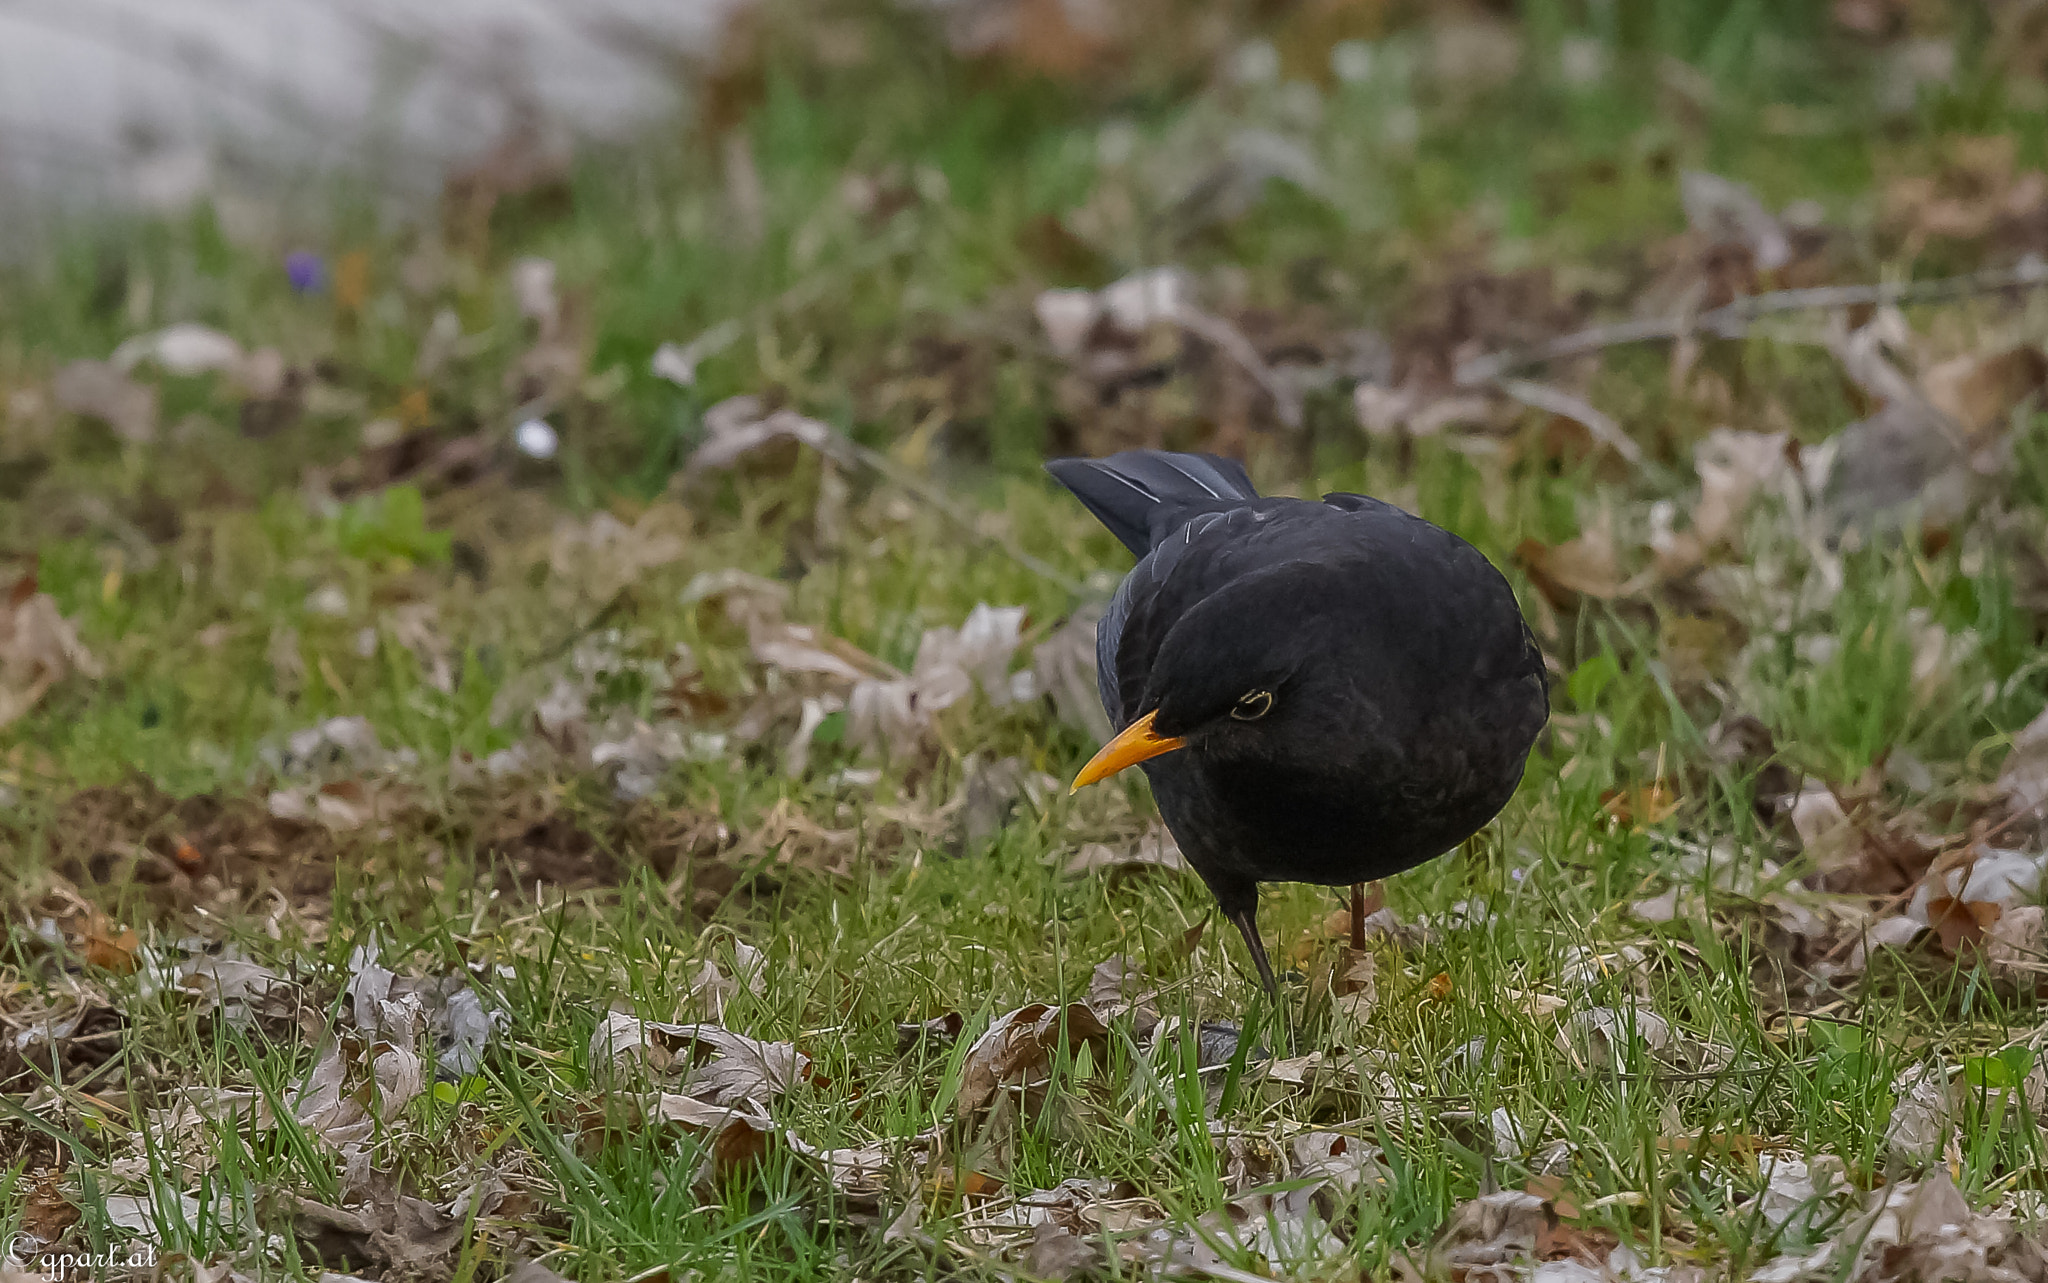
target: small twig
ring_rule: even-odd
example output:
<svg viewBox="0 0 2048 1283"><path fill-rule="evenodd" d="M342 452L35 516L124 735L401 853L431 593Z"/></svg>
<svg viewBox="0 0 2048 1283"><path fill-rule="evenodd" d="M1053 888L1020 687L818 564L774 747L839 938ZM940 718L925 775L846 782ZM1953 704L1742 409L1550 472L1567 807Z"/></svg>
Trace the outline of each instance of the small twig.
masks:
<svg viewBox="0 0 2048 1283"><path fill-rule="evenodd" d="M1642 342L1675 340L1700 332L1723 338L1739 338L1756 319L1782 313L1863 306L1931 303L2008 289L2048 285L2048 261L2031 254L2014 266L1925 281L1783 290L1748 296L1702 313L1674 317L1627 321L1588 328L1519 350L1490 354L1461 363L1453 374L1456 385L1474 388L1494 383L1513 371L1614 346Z"/></svg>
<svg viewBox="0 0 2048 1283"><path fill-rule="evenodd" d="M1615 421L1581 397L1557 388L1523 379L1502 377L1493 381L1494 386L1513 399L1533 408L1580 423L1597 441L1611 449L1632 465L1639 466L1644 462L1640 447L1626 435Z"/></svg>

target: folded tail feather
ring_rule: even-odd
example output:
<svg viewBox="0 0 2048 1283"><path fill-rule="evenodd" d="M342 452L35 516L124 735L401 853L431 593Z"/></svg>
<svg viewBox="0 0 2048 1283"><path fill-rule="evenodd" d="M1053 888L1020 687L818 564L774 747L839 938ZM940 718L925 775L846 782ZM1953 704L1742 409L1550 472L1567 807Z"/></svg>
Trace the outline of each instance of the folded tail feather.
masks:
<svg viewBox="0 0 2048 1283"><path fill-rule="evenodd" d="M1050 461L1045 465L1133 554L1143 558L1151 549L1158 517L1184 507L1254 499L1258 496L1241 464L1213 455L1135 449L1100 459L1070 458Z"/></svg>

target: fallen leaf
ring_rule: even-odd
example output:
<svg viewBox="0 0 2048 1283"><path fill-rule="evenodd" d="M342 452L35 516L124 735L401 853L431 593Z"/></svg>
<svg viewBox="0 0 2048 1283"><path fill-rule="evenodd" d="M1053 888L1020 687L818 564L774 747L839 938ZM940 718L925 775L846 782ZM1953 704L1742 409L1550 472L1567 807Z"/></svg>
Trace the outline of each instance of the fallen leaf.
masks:
<svg viewBox="0 0 2048 1283"><path fill-rule="evenodd" d="M1356 1023L1363 1024L1369 1021L1377 1005L1376 958L1371 952L1353 950L1346 946L1340 949L1331 969L1330 988L1335 1009Z"/></svg>
<svg viewBox="0 0 2048 1283"><path fill-rule="evenodd" d="M1676 814L1679 808L1679 800L1663 780L1648 785L1611 790L1602 795L1601 806L1618 825L1639 830L1655 826Z"/></svg>
<svg viewBox="0 0 2048 1283"><path fill-rule="evenodd" d="M343 1190L347 1206L336 1207L302 1197L286 1201L294 1212L294 1227L303 1244L311 1244L315 1259L344 1257L376 1267L380 1277L426 1281L450 1277L474 1223L490 1219L504 1204L509 1189L503 1179L489 1171L451 1200L439 1204L404 1193L397 1180L388 1174L371 1173Z"/></svg>
<svg viewBox="0 0 2048 1283"><path fill-rule="evenodd" d="M503 1277L504 1283L570 1283L566 1278L547 1266L533 1259L518 1259ZM324 1278L321 1283L332 1283Z"/></svg>
<svg viewBox="0 0 2048 1283"><path fill-rule="evenodd" d="M583 521L563 521L556 529L549 546L549 571L555 579L574 586L585 596L606 599L658 569L678 562L687 554L693 518L681 505L662 501L651 505L630 524L609 512L599 511Z"/></svg>
<svg viewBox="0 0 2048 1283"><path fill-rule="evenodd" d="M1985 356L1960 356L1927 369L1921 381L1932 406L1949 417L1972 443L1979 444L2004 433L2015 410L2038 399L2048 383L2048 357L2037 347L2026 344Z"/></svg>
<svg viewBox="0 0 2048 1283"><path fill-rule="evenodd" d="M1824 1227L1833 1219L1834 1209L1829 1205L1853 1194L1842 1160L1832 1155L1817 1155L1807 1159L1781 1154L1765 1154L1759 1158L1759 1172L1766 1182L1755 1206L1755 1214L1773 1229L1783 1229L1797 1238Z"/></svg>
<svg viewBox="0 0 2048 1283"><path fill-rule="evenodd" d="M741 940L732 940L731 945L731 974L730 978L713 960L705 959L689 982L686 1000L681 1005L683 1009L697 1012L711 1022L722 1022L731 999L744 990L759 998L765 991L766 960L761 951Z"/></svg>
<svg viewBox="0 0 2048 1283"><path fill-rule="evenodd" d="M943 1015L919 1022L899 1022L896 1026L898 1055L904 1055L920 1047L942 1049L951 1046L958 1038L964 1027L964 1019L958 1011L949 1011Z"/></svg>
<svg viewBox="0 0 2048 1283"><path fill-rule="evenodd" d="M1034 300L1034 313L1054 352L1064 358L1071 359L1080 355L1102 314L1101 306L1094 291L1077 289L1053 289L1040 292Z"/></svg>
<svg viewBox="0 0 2048 1283"><path fill-rule="evenodd" d="M51 393L58 406L69 412L105 423L122 440L136 445L153 440L157 432L158 398L156 388L137 384L110 363L79 358L62 367L52 379Z"/></svg>
<svg viewBox="0 0 2048 1283"><path fill-rule="evenodd" d="M31 586L25 596L18 587L13 602L0 607L0 728L16 720L33 708L52 687L74 674L95 680L102 676L101 666L79 640L73 624L61 615L52 596L33 590L33 580L24 580Z"/></svg>
<svg viewBox="0 0 2048 1283"><path fill-rule="evenodd" d="M2048 854L2030 855L2019 851L1978 847L1965 852L1962 857L1929 870L1906 908L1906 917L1935 930L1950 953L1981 946L1987 932L1995 926L2006 911L2039 894Z"/></svg>
<svg viewBox="0 0 2048 1283"><path fill-rule="evenodd" d="M724 756L725 738L721 735L692 731L670 719L651 724L633 719L624 726L609 730L591 746L590 759L593 768L610 776L614 794L622 801L633 802L652 795L675 762L718 760Z"/></svg>
<svg viewBox="0 0 2048 1283"><path fill-rule="evenodd" d="M785 1140L792 1151L820 1166L835 1194L858 1205L874 1208L888 1191L888 1175L902 1162L904 1151L922 1151L912 1160L921 1166L938 1142L938 1132L925 1132L911 1138L907 1146L892 1147L884 1143L832 1148L815 1146L793 1132L785 1132Z"/></svg>
<svg viewBox="0 0 2048 1283"><path fill-rule="evenodd" d="M259 1021L278 1021L296 1014L299 1003L299 987L270 968L241 957L200 955L179 965L178 986L194 996L202 1013L216 1013L231 1028L246 1029Z"/></svg>
<svg viewBox="0 0 2048 1283"><path fill-rule="evenodd" d="M1672 579L1704 563L1716 548L1738 546L1743 516L1758 495L1784 483L1792 474L1788 434L1747 432L1717 427L1694 447L1694 467L1700 482L1700 496L1692 509L1687 530L1673 531L1670 504L1653 505L1649 541L1661 575Z"/></svg>
<svg viewBox="0 0 2048 1283"><path fill-rule="evenodd" d="M683 1094L714 1107L736 1107L745 1103L759 1112L809 1074L811 1061L790 1042L766 1042L741 1035L714 1024L677 1025L642 1020L627 1013L611 1012L592 1035L589 1059L595 1074L628 1081L643 1073L657 1077L684 1072Z"/></svg>
<svg viewBox="0 0 2048 1283"><path fill-rule="evenodd" d="M1568 1055L1585 1054L1584 1063L1591 1069L1604 1072L1615 1067L1622 1058L1624 1045L1637 1044L1653 1051L1665 1048L1671 1041L1671 1027L1663 1018L1638 1005L1625 1010L1603 1007L1592 1007L1572 1012L1561 1021L1555 1036L1559 1046Z"/></svg>
<svg viewBox="0 0 2048 1283"><path fill-rule="evenodd" d="M716 1104L683 1093L658 1093L643 1102L649 1120L679 1127L704 1139L705 1155L692 1179L692 1188L706 1197L737 1176L750 1170L763 1158L778 1134L771 1119L758 1109Z"/></svg>
<svg viewBox="0 0 2048 1283"><path fill-rule="evenodd" d="M1071 1051L1107 1035L1108 1029L1092 1008L1079 1002L1061 1008L1037 1002L999 1016L970 1047L964 1058L957 1107L964 1114L978 1109L992 1099L1002 1086L1034 1085L1049 1071L1054 1054L1062 1048Z"/></svg>
<svg viewBox="0 0 2048 1283"><path fill-rule="evenodd" d="M2016 1283L2048 1276L2048 1251L2010 1218L1974 1213L1946 1168L1938 1165L1921 1180L1892 1182L1867 1194L1862 1209L1816 1247L1802 1253L1785 1254L1763 1263L1749 1276L1760 1283L1786 1283L1813 1278L1853 1278L1859 1280L1942 1280L1957 1283Z"/></svg>
<svg viewBox="0 0 2048 1283"><path fill-rule="evenodd" d="M2048 710L2044 710L2013 737L2012 746L2001 768L1995 787L2004 800L2009 812L2039 818L2048 815Z"/></svg>
<svg viewBox="0 0 2048 1283"><path fill-rule="evenodd" d="M375 936L352 950L349 961L350 977L346 987L355 1028L364 1038L411 1047L425 1037L435 1048L435 1067L443 1077L460 1078L477 1072L489 1040L506 1024L506 1014L487 1002L461 971L433 977L399 976L381 964L379 945Z"/></svg>
<svg viewBox="0 0 2048 1283"><path fill-rule="evenodd" d="M729 320L713 326L683 345L664 342L656 349L650 367L652 374L685 388L695 388L698 365L727 348L741 336L742 329L738 322Z"/></svg>
<svg viewBox="0 0 2048 1283"><path fill-rule="evenodd" d="M1786 265L1793 256L1791 241L1780 221L1770 213L1747 185L1703 171L1684 171L1680 176L1680 198L1691 228L1711 242L1737 243L1748 250L1757 271L1772 272Z"/></svg>
<svg viewBox="0 0 2048 1283"><path fill-rule="evenodd" d="M916 748L936 714L966 698L978 686L992 705L1010 704L1020 693L1008 671L1020 642L1024 607L993 607L979 602L958 630L942 627L925 630L909 677L860 679L847 696L846 743L882 757L900 756Z"/></svg>
<svg viewBox="0 0 2048 1283"><path fill-rule="evenodd" d="M1519 1190L1505 1190L1472 1199L1454 1210L1429 1251L1429 1260L1436 1271L1467 1271L1477 1267L1500 1265L1533 1255L1538 1241L1555 1223L1554 1211L1543 1199Z"/></svg>
<svg viewBox="0 0 2048 1283"><path fill-rule="evenodd" d="M719 1105L753 1104L764 1108L809 1074L811 1060L789 1042L767 1042L739 1035L714 1024L659 1026L664 1037L673 1040L672 1050L703 1059L690 1070L684 1082L685 1093Z"/></svg>
<svg viewBox="0 0 2048 1283"><path fill-rule="evenodd" d="M1951 1133L1955 1111L1951 1086L1943 1065L1921 1064L1907 1067L1890 1086L1896 1102L1886 1128L1885 1140L1888 1151L1907 1163L1924 1163L1938 1156Z"/></svg>
<svg viewBox="0 0 2048 1283"><path fill-rule="evenodd" d="M149 1195L109 1194L104 1197L103 1207L109 1223L126 1231L145 1244L162 1242L164 1225L168 1224L175 1233L200 1224L201 1208L199 1201L191 1195L161 1189Z"/></svg>
<svg viewBox="0 0 2048 1283"><path fill-rule="evenodd" d="M858 463L855 448L843 435L824 423L787 409L766 413L758 397L737 396L710 407L703 416L707 437L687 458L683 472L684 478L696 478L708 472L729 470L749 457L774 447L807 447L844 466Z"/></svg>
<svg viewBox="0 0 2048 1283"><path fill-rule="evenodd" d="M1922 390L1888 369L1884 378L1901 386L1887 390L1885 404L1874 414L1843 429L1838 436L1824 498L1837 526L1892 521L1901 508L1914 503L1925 525L1943 528L1964 519L1998 472L1996 448L2006 435L2016 408L2038 398L2048 379L2048 359L2037 348L2013 348L1987 357L1964 356L1927 371Z"/></svg>
<svg viewBox="0 0 2048 1283"><path fill-rule="evenodd" d="M185 322L124 340L111 354L108 364L125 376L143 362L152 362L168 374L186 378L205 373L225 373L243 377L246 383L273 383L265 373L251 368L256 363L237 340L219 331L200 324Z"/></svg>
<svg viewBox="0 0 2048 1283"><path fill-rule="evenodd" d="M2044 926L2044 916L2048 911L2039 905L2027 905L2004 912L1987 933L1983 945L1984 958L1994 978L2036 985L2048 974L2048 926Z"/></svg>
<svg viewBox="0 0 2048 1283"><path fill-rule="evenodd" d="M1621 596L1626 586L1621 575L1610 514L1604 511L1596 521L1583 527L1580 536L1553 547L1528 538L1515 548L1515 557L1550 604L1560 610L1574 609L1581 595L1606 600Z"/></svg>
<svg viewBox="0 0 2048 1283"><path fill-rule="evenodd" d="M2007 135L1945 138L1937 171L1904 174L1888 182L1883 193L1883 221L1902 235L1901 254L1915 257L1929 240L1976 241L2007 229L2022 229L2048 206L2048 176L2037 170L2018 170L2015 140Z"/></svg>
<svg viewBox="0 0 2048 1283"><path fill-rule="evenodd" d="M1112 846L1101 843L1084 844L1068 861L1063 870L1067 876L1083 876L1093 873L1122 873L1136 870L1155 869L1186 872L1189 868L1170 832L1155 824L1135 842L1125 846Z"/></svg>
<svg viewBox="0 0 2048 1283"><path fill-rule="evenodd" d="M121 975L132 974L136 969L140 938L133 929L121 925L95 909L73 927L73 934L79 951L92 966Z"/></svg>
<svg viewBox="0 0 2048 1283"><path fill-rule="evenodd" d="M373 1138L380 1123L390 1123L425 1087L423 1064L413 1048L382 1042L365 1045L358 1038L327 1036L310 1073L291 1098L291 1111L297 1122L320 1140L346 1155L358 1151Z"/></svg>

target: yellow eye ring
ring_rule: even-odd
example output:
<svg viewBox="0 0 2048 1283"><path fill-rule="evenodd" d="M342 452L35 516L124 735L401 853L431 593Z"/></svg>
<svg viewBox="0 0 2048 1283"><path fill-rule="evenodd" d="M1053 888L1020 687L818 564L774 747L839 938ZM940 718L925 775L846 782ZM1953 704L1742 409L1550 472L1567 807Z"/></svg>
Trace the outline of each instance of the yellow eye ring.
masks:
<svg viewBox="0 0 2048 1283"><path fill-rule="evenodd" d="M1269 690L1258 689L1245 693L1230 711L1230 716L1236 720L1249 721L1256 720L1266 715L1274 704L1275 695Z"/></svg>

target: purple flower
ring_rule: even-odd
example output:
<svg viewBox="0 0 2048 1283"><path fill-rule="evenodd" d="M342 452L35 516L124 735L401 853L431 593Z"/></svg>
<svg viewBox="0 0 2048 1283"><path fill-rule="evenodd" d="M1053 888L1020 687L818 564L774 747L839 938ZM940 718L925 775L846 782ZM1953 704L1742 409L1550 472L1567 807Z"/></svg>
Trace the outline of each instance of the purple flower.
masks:
<svg viewBox="0 0 2048 1283"><path fill-rule="evenodd" d="M318 292L324 287L326 276L326 266L323 259L316 253L305 250L296 250L285 257L285 270L292 289L298 293L305 294Z"/></svg>

